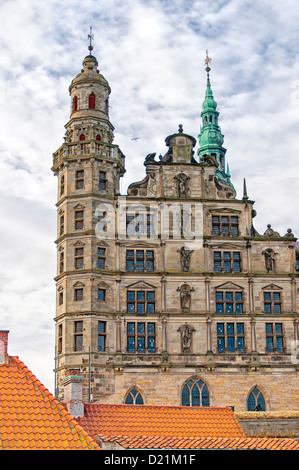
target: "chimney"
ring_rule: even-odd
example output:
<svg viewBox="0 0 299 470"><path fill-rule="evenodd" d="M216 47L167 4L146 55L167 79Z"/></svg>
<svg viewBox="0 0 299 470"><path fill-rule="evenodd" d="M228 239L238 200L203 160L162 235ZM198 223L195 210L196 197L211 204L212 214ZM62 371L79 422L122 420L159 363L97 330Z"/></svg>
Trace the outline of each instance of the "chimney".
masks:
<svg viewBox="0 0 299 470"><path fill-rule="evenodd" d="M72 417L76 418L80 417L84 417L84 406L82 396L82 388L84 377L79 375L76 370L67 370L67 376L64 380L64 400L67 406L68 411Z"/></svg>
<svg viewBox="0 0 299 470"><path fill-rule="evenodd" d="M8 353L7 355L8 347L8 335L9 331L7 330L0 330L0 365L7 364L8 362Z"/></svg>

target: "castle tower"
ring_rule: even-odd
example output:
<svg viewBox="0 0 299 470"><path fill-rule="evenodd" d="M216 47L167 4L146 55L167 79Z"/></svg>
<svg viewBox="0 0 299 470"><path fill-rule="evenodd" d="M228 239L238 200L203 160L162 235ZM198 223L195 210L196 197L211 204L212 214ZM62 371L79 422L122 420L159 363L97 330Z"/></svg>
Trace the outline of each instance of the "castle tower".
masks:
<svg viewBox="0 0 299 470"><path fill-rule="evenodd" d="M165 155L148 154L144 159L145 175L143 180L130 184L127 195L119 195L119 179L124 173L124 157L117 145L113 144L113 128L108 115L109 84L98 71L98 62L91 53L83 60L83 69L70 84L71 115L66 127L65 143L54 153L53 171L58 177L58 221L57 248L56 371L57 395L61 396L63 381L73 369L83 378L83 400L107 403L154 404L196 406L234 406L237 412L250 409L281 410L299 409L298 386L298 360L294 348L299 342L299 327L295 239L290 228L283 237L269 226L262 235L252 226L255 215L254 202L248 196L245 181L243 197L238 199L225 163L226 154L209 77L209 57L206 58L207 88L201 116L203 125L199 137L199 160L194 157L195 138L184 132L183 125L165 139Z"/></svg>

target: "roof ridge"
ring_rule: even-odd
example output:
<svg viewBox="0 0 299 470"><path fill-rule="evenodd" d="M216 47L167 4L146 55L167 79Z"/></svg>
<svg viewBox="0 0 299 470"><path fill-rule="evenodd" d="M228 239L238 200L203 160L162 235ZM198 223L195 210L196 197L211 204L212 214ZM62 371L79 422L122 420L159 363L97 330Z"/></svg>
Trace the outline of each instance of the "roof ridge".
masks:
<svg viewBox="0 0 299 470"><path fill-rule="evenodd" d="M99 445L92 438L84 429L69 413L53 395L40 381L30 370L19 358L18 356L8 356L9 360L13 361L24 373L27 377L41 392L50 402L54 406L58 409L59 413L63 415L63 416L70 425L75 428L79 435L85 439L91 447L93 447L96 449L100 449Z"/></svg>

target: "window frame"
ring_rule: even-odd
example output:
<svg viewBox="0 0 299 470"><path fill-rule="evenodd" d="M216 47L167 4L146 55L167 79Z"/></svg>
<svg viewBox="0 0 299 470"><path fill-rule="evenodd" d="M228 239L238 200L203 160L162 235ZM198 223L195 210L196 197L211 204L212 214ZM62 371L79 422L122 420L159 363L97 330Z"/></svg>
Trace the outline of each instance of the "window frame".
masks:
<svg viewBox="0 0 299 470"><path fill-rule="evenodd" d="M132 289L128 289L126 298L127 306L127 313L135 315L141 315L156 314L156 304L155 291L150 289L146 290ZM153 299L149 299L149 294L153 294ZM154 311L148 311L152 309ZM151 308L148 307L151 306Z"/></svg>
<svg viewBox="0 0 299 470"><path fill-rule="evenodd" d="M151 322L127 321L126 336L127 340L126 347L127 353L137 353L142 354L147 353L152 354L156 353L157 349L157 345L156 338L157 333L156 322ZM132 327L133 324L133 332L129 332L129 327ZM141 325L145 326L144 327L143 333L140 329ZM152 327L154 332L149 332Z"/></svg>
<svg viewBox="0 0 299 470"><path fill-rule="evenodd" d="M216 214L216 213L212 215L211 223L212 227L211 234L213 235L211 236L236 237L240 236L239 225L239 216L232 214L220 214L222 213ZM237 219L237 223L232 221L233 217ZM227 218L228 220L226 223L223 218ZM218 218L218 222L216 222L215 218ZM232 233L235 232L237 233Z"/></svg>
<svg viewBox="0 0 299 470"><path fill-rule="evenodd" d="M155 268L155 251L152 249L132 249L128 248L126 251L126 272L154 272ZM128 269L130 261L134 269ZM152 263L152 268L148 270L148 263ZM142 252L142 257L140 254ZM142 267L142 269L139 268ZM139 251L139 255L138 254Z"/></svg>
<svg viewBox="0 0 299 470"><path fill-rule="evenodd" d="M102 270L105 269L106 263L106 248L101 247L97 247L97 268ZM101 261L102 265L102 267L99 266L99 262ZM100 255L100 251L101 249L103 253L101 254Z"/></svg>
<svg viewBox="0 0 299 470"><path fill-rule="evenodd" d="M84 209L76 209L74 213L74 226L75 230L83 230L84 228Z"/></svg>
<svg viewBox="0 0 299 470"><path fill-rule="evenodd" d="M74 321L74 351L77 352L83 351L83 320L78 320Z"/></svg>
<svg viewBox="0 0 299 470"><path fill-rule="evenodd" d="M98 323L98 346L97 348L98 352L105 352L106 350L107 332L107 322L105 321L99 320ZM100 346L100 338L103 345L103 346L101 349ZM102 332L100 329L100 324L104 325L103 326Z"/></svg>
<svg viewBox="0 0 299 470"><path fill-rule="evenodd" d="M283 353L284 351L284 338L283 323L270 322L266 322L265 325L265 329L266 349L265 347L266 353ZM267 327L271 326L271 332L267 331ZM276 331L278 326L279 327L280 327L281 332ZM281 343L281 345L277 344Z"/></svg>
<svg viewBox="0 0 299 470"><path fill-rule="evenodd" d="M74 266L75 270L85 269L84 268L84 247L80 246L81 247L75 247L74 254Z"/></svg>
<svg viewBox="0 0 299 470"><path fill-rule="evenodd" d="M245 353L245 324L242 322L217 322L216 326L217 346L217 354L230 353ZM219 333L219 328L222 324L223 328L223 332ZM238 332L238 327L242 326L242 332ZM233 325L233 331L227 327L230 326ZM241 340L242 345L243 346L239 347L239 342ZM220 340L223 345L220 349Z"/></svg>
<svg viewBox="0 0 299 470"><path fill-rule="evenodd" d="M241 251L216 250L213 251L214 272L217 273L241 273L242 271L242 262ZM239 270L235 270L235 263L239 263ZM220 263L220 270L216 268L216 263ZM239 256L238 259L234 258L235 254ZM226 269L226 265L228 265L229 263L229 270ZM219 258L215 255L220 254ZM229 254L229 257L226 257L227 254Z"/></svg>
<svg viewBox="0 0 299 470"><path fill-rule="evenodd" d="M263 313L265 314L280 315L282 312L282 292L277 290L264 290L263 293ZM274 294L279 295L279 299L278 301L274 299ZM270 311L266 311L266 305L270 306ZM267 295L271 296L269 300L266 300L265 297ZM275 311L277 305L279 305L279 312Z"/></svg>
<svg viewBox="0 0 299 470"><path fill-rule="evenodd" d="M84 169L79 169L81 170L76 170L75 175L75 189L78 190L84 189Z"/></svg>
<svg viewBox="0 0 299 470"><path fill-rule="evenodd" d="M197 377L191 377L185 381L181 390L181 402L182 406L187 406L194 407L198 406L205 407L210 407L210 393L207 384L201 378Z"/></svg>
<svg viewBox="0 0 299 470"><path fill-rule="evenodd" d="M223 315L243 315L244 313L244 295L243 290L228 290L216 289L215 294L216 310L216 314ZM227 306L229 305L233 306L232 307L232 311L230 312L227 311ZM227 294L232 294L232 300L227 300ZM236 294L241 295L241 300L236 300ZM222 300L216 298L218 294L222 294ZM222 312L217 310L219 305L222 305ZM239 312L236 308L237 306L241 306L241 311Z"/></svg>

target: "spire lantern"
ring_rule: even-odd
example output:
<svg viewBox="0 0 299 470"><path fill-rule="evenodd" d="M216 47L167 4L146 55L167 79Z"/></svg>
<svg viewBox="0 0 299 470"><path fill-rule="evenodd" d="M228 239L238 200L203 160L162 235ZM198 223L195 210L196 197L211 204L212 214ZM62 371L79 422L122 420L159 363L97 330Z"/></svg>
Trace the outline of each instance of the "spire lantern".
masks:
<svg viewBox="0 0 299 470"><path fill-rule="evenodd" d="M206 50L205 69L207 73L207 81L205 99L203 102L201 115L202 119L202 125L200 134L198 136L200 149L197 151L201 161L205 161L208 154L212 156L218 161L217 178L225 183L231 185L229 171L225 172L225 159L226 149L222 146L224 141L224 137L221 132L221 129L218 123L219 112L217 110L217 103L214 99L210 79L210 63L212 60L208 54L208 50Z"/></svg>

